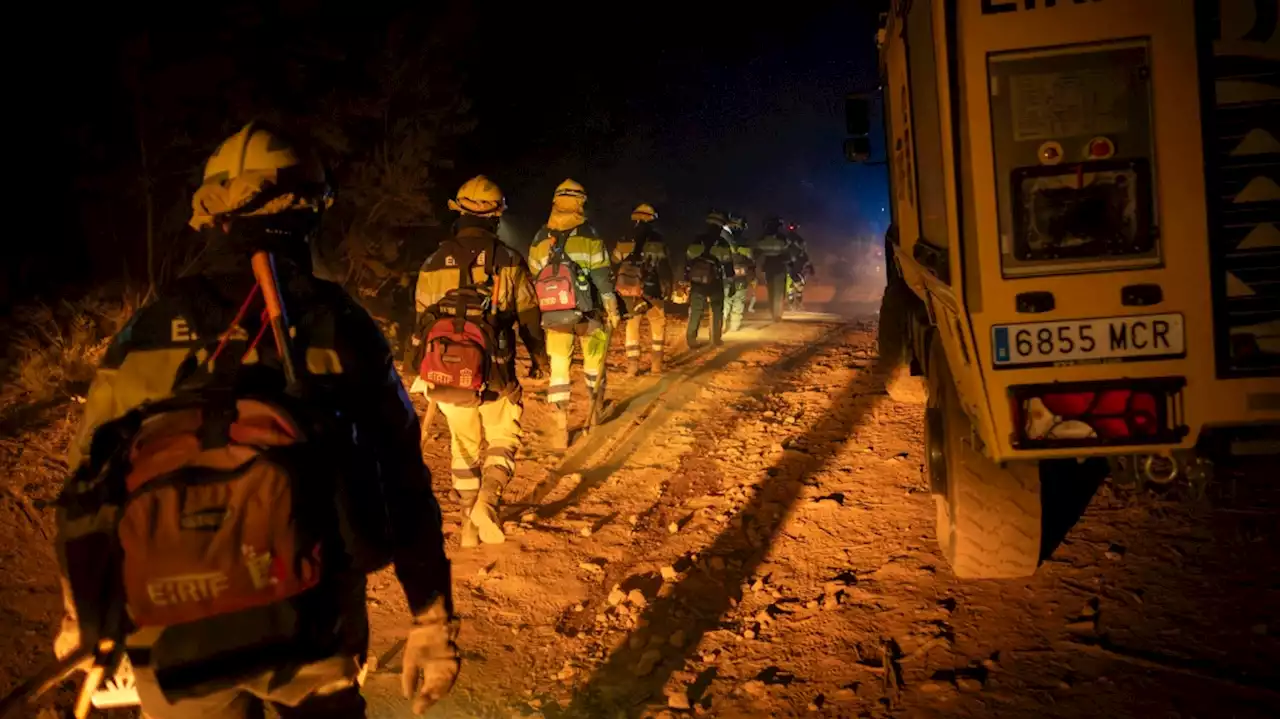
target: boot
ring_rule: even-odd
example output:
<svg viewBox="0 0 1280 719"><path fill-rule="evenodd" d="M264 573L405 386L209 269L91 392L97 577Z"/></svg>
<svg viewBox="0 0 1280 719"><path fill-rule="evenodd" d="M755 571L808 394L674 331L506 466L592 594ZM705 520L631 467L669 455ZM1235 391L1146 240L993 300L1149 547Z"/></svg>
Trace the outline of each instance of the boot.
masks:
<svg viewBox="0 0 1280 719"><path fill-rule="evenodd" d="M469 516L476 529L480 541L486 544L499 544L505 541L498 509L500 505L502 493L508 478L503 469L491 468L485 471L485 477Z"/></svg>
<svg viewBox="0 0 1280 719"><path fill-rule="evenodd" d="M568 424L569 420L567 403L556 403L552 413L553 417L553 425L551 433L551 440L552 448L558 450L567 450L569 443L569 429Z"/></svg>
<svg viewBox="0 0 1280 719"><path fill-rule="evenodd" d="M470 516L476 504L479 490L465 490L458 492L462 518L460 533L460 546L464 548L473 548L479 545L479 531Z"/></svg>
<svg viewBox="0 0 1280 719"><path fill-rule="evenodd" d="M630 377L634 377L638 375L640 368L640 357L628 357L627 362L627 375Z"/></svg>
<svg viewBox="0 0 1280 719"><path fill-rule="evenodd" d="M663 365L664 355L662 351L651 351L651 373L656 376L662 374L663 370Z"/></svg>

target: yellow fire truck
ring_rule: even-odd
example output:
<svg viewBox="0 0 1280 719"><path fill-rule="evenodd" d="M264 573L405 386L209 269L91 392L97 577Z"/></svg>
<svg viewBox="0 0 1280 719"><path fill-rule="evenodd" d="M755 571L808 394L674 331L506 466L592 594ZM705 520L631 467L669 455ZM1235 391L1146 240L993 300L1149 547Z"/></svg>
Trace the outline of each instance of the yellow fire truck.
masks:
<svg viewBox="0 0 1280 719"><path fill-rule="evenodd" d="M847 157L854 162L868 160L869 107L882 106L893 223L886 237L889 283L882 308L881 349L925 378L929 395L925 427L927 468L937 507L937 541L959 577L1029 576L1042 558L1043 479L1097 458L1133 468L1155 482L1186 474L1203 476L1224 453L1244 453L1276 439L1280 422L1280 47L1277 0L893 0L877 36L882 80L876 96L850 97Z"/></svg>

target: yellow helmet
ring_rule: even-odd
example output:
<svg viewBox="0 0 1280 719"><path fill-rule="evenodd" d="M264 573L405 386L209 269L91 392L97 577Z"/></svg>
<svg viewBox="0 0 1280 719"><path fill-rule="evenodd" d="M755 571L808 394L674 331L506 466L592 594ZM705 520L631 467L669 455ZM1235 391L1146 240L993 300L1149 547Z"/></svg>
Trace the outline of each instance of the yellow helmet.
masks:
<svg viewBox="0 0 1280 719"><path fill-rule="evenodd" d="M657 214L655 208L651 205L647 203L642 203L635 208L631 215L631 219L636 222L651 222L657 219Z"/></svg>
<svg viewBox="0 0 1280 719"><path fill-rule="evenodd" d="M501 190L497 185L484 175L479 175L464 183L459 189L455 199L448 200L448 205L451 210L464 214L480 217L500 217L508 205Z"/></svg>
<svg viewBox="0 0 1280 719"><path fill-rule="evenodd" d="M587 196L584 187L579 183L571 179L566 179L555 189L554 198L565 197L579 198L585 200Z"/></svg>
<svg viewBox="0 0 1280 719"><path fill-rule="evenodd" d="M300 151L276 133L257 123L252 122L220 144L206 163L202 184L192 196L193 214L189 224L196 230L208 226L223 217L266 216L294 210L310 210L318 213L332 204L332 192L324 167L315 156Z"/></svg>

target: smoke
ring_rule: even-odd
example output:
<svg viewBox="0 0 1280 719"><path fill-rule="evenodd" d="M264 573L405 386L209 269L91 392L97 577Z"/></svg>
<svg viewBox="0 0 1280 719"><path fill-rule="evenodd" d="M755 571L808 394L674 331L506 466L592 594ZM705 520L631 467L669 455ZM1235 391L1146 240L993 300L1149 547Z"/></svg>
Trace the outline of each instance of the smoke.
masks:
<svg viewBox="0 0 1280 719"><path fill-rule="evenodd" d="M536 231L528 230L520 220L514 218L508 213L504 213L500 220L498 228L498 237L506 245L526 255Z"/></svg>

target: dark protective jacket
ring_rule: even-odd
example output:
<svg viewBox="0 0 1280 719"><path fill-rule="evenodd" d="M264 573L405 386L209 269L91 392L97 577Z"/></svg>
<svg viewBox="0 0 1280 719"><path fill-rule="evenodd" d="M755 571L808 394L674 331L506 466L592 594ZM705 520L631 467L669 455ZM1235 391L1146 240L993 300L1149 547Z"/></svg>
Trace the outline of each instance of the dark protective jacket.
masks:
<svg viewBox="0 0 1280 719"><path fill-rule="evenodd" d="M492 275L493 326L507 347L514 348L516 327L520 328L520 334L534 361L542 362L546 354L538 302L532 284L532 277L523 256L500 241L488 220L463 215L455 225L454 239L467 253L482 253L472 270L472 280L478 284L484 283L487 276ZM460 274L457 262L464 258L450 258L448 243L443 245L426 260L419 273L415 301L420 322L426 311L441 301L447 292L459 286ZM520 387L515 374L515 354L512 350L505 366L498 369L503 386L494 389L509 396L519 392ZM406 372L416 371L416 367L406 368Z"/></svg>
<svg viewBox="0 0 1280 719"><path fill-rule="evenodd" d="M788 238L789 242L787 253L789 260L789 270L793 277L802 278L811 276L814 270L807 249L806 242L797 234L791 233Z"/></svg>
<svg viewBox="0 0 1280 719"><path fill-rule="evenodd" d="M549 358L546 352L544 332L539 320L531 327L522 318L517 326L517 331L522 343L530 355L532 368L545 370L549 369ZM509 250L527 270L529 266L527 256L520 250L510 245L506 245ZM534 292L533 297L536 306L537 298ZM530 282L532 282L532 274L530 274Z"/></svg>
<svg viewBox="0 0 1280 719"><path fill-rule="evenodd" d="M440 510L419 448L419 421L393 363L389 345L369 315L339 285L312 276L308 258L277 256L280 289L294 334L297 368L312 398L344 413L355 425L364 451L379 459L365 485L384 507L391 526L391 555L411 611L416 615L442 595L451 607L450 566L444 552ZM169 397L180 387L224 387L234 383L241 388L269 393L283 391L285 382L269 327L253 350L248 350L261 328L259 303L236 328L231 325L255 282L247 255L211 249L200 272L177 280L136 313L110 345L88 392L82 424L69 452L69 464L74 470L86 458L94 430L145 402ZM363 592L364 578L360 575L344 585L353 619L348 627L353 650L367 640ZM226 331L230 340L211 374L207 362L209 347Z"/></svg>
<svg viewBox="0 0 1280 719"><path fill-rule="evenodd" d="M766 277L770 277L787 272L790 259L789 243L785 235L778 233L772 233L762 236L755 244L755 252L758 269L765 273Z"/></svg>
<svg viewBox="0 0 1280 719"><path fill-rule="evenodd" d="M684 279L688 281L691 261L706 252L717 261L718 272L717 283L713 287L722 288L725 280L728 276L726 266L731 266L732 249L727 241L723 237L719 228L709 224L705 231L696 238L686 249L686 255ZM696 292L701 291L697 288L692 289Z"/></svg>

